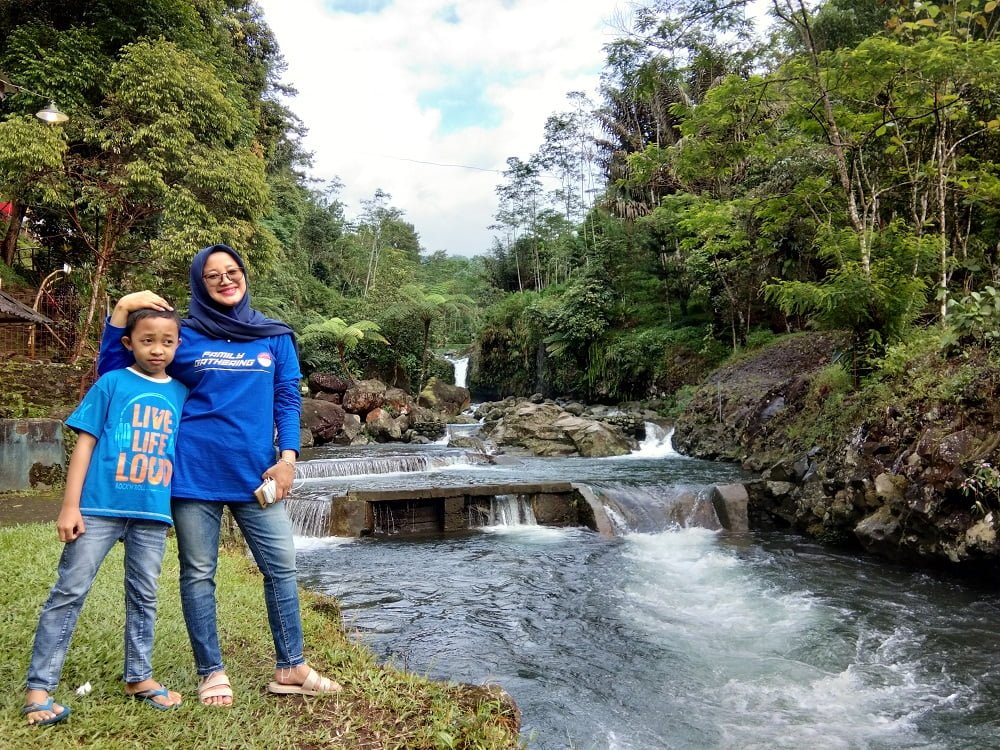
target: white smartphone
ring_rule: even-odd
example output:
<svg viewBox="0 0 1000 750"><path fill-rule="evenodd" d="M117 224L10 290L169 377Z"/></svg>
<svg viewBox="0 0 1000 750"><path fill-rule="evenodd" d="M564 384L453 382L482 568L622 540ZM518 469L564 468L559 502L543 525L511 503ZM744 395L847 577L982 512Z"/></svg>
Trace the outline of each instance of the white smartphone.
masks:
<svg viewBox="0 0 1000 750"><path fill-rule="evenodd" d="M261 507L266 507L272 504L276 501L276 483L273 478L267 477L259 487L254 490L254 495Z"/></svg>

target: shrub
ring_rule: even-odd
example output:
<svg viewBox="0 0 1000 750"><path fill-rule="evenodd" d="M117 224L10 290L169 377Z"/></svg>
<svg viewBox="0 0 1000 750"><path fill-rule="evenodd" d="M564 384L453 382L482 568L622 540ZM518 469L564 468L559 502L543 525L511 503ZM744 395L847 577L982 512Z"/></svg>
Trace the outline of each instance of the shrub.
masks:
<svg viewBox="0 0 1000 750"><path fill-rule="evenodd" d="M946 349L950 350L962 343L972 343L983 346L993 344L1000 341L1000 292L992 286L986 286L982 292L972 292L959 300L950 299L948 304L949 318L949 331L951 335L946 337L943 343Z"/></svg>

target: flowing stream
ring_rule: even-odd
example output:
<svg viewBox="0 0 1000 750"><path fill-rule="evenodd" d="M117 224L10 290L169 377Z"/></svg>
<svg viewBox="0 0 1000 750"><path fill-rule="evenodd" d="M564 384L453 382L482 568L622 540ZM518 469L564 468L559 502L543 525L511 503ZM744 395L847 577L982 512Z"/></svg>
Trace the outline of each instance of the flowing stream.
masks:
<svg viewBox="0 0 1000 750"><path fill-rule="evenodd" d="M543 528L501 499L489 527L456 536L403 540L297 536L301 583L340 598L346 624L379 656L409 670L452 681L500 683L522 709L523 737L530 748L800 750L976 749L997 747L1000 724L1000 598L995 591L899 568L885 562L825 549L797 537L773 533L730 534L694 526L671 513L674 498L699 494L707 484L740 480L738 467L678 457L665 435L652 435L637 454L617 459L521 459L495 465L475 464L443 446L370 446L352 449L321 448L306 456L317 470L298 487L291 509L301 529L322 530L330 494L349 488L390 488L483 482L571 480L591 484L615 519L618 536L608 539L588 530Z"/></svg>

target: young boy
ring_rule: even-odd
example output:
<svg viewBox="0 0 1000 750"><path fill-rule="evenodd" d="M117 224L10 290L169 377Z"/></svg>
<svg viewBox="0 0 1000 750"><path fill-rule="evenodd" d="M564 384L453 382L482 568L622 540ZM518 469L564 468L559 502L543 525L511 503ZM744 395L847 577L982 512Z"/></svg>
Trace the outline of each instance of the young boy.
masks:
<svg viewBox="0 0 1000 750"><path fill-rule="evenodd" d="M157 583L170 522L170 487L177 430L187 389L165 373L180 342L180 319L174 311L137 310L129 316L122 342L134 354L135 365L108 373L97 381L65 423L79 434L70 459L63 502L56 524L60 540L65 543L58 568L58 578L42 610L27 676L27 697L22 712L31 726L59 723L70 715L70 707L55 703L50 695L56 688L78 616L102 561L119 539L125 544L125 591L126 595L124 680L126 694L164 711L180 705L182 697L152 679L151 658L157 599Z"/></svg>

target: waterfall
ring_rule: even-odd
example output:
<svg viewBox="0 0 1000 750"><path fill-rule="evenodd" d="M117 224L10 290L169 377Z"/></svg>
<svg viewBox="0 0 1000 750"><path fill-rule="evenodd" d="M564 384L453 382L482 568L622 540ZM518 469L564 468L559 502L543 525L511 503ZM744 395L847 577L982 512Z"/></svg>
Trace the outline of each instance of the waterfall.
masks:
<svg viewBox="0 0 1000 750"><path fill-rule="evenodd" d="M477 464L485 462L483 458L474 454L463 453L456 455L402 455L336 459L316 459L299 462L296 467L296 479L319 479L380 474L423 472L448 466Z"/></svg>
<svg viewBox="0 0 1000 750"><path fill-rule="evenodd" d="M672 443L672 438L674 431L674 427L667 428L652 422L645 422L645 437L637 449L631 455L638 458L652 458L677 457L681 455L674 450Z"/></svg>
<svg viewBox="0 0 1000 750"><path fill-rule="evenodd" d="M708 487L686 486L630 486L619 484L592 485L617 535L624 535L631 532L654 533L673 528L688 528L695 527L718 530L723 528L710 497Z"/></svg>
<svg viewBox="0 0 1000 750"><path fill-rule="evenodd" d="M455 385L459 387L467 387L466 383L469 360L468 356L462 357L446 357L445 359L453 364L454 368Z"/></svg>
<svg viewBox="0 0 1000 750"><path fill-rule="evenodd" d="M329 535L331 508L331 498L325 495L317 497L299 496L293 496L284 501L295 534L299 536L316 537L325 537Z"/></svg>
<svg viewBox="0 0 1000 750"><path fill-rule="evenodd" d="M524 526L538 526L531 504L525 501L521 496L510 494L495 495L488 498L488 505L484 502L487 498L483 498L478 502L469 504L466 508L467 520L469 528L480 528L486 526L503 526L507 527Z"/></svg>

